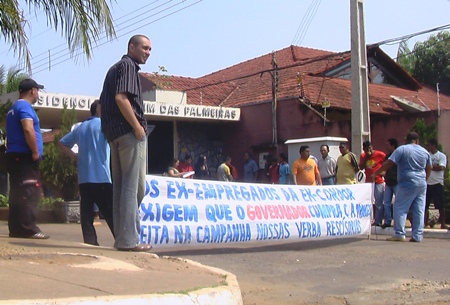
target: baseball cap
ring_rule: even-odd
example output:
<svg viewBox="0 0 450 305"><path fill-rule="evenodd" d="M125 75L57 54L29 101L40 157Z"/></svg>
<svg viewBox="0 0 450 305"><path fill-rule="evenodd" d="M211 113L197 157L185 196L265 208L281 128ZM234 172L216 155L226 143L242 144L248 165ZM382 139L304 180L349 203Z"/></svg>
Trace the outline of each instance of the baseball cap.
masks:
<svg viewBox="0 0 450 305"><path fill-rule="evenodd" d="M26 78L28 79L24 79L19 85L19 92L25 92L30 90L34 88L41 89L45 88L44 87L43 85L36 83L37 82L30 78Z"/></svg>

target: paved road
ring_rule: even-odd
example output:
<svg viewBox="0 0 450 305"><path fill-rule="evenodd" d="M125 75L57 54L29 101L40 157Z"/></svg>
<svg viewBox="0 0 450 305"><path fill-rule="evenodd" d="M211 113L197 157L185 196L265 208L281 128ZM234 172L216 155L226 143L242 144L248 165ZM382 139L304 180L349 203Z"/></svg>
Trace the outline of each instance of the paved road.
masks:
<svg viewBox="0 0 450 305"><path fill-rule="evenodd" d="M237 276L242 292L245 305L256 304L260 305L271 304L443 304L450 303L450 239L425 239L423 243L397 242L385 242L386 236L378 235L369 240L362 238L311 241L286 244L269 244L262 246L229 247L221 249L181 249L177 251L154 251L160 255L168 255L187 258L212 266L228 270ZM44 224L40 227L47 233L51 234L53 239L81 242L81 230L79 224ZM97 227L100 245L112 246L113 240L105 223Z"/></svg>

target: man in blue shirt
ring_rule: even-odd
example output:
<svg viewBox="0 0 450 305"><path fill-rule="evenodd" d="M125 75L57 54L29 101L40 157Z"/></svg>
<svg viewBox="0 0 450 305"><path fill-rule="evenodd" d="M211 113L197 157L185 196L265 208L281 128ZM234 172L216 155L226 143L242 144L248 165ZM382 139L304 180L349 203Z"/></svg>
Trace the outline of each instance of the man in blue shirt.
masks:
<svg viewBox="0 0 450 305"><path fill-rule="evenodd" d="M424 220L425 202L426 190L427 186L426 182L431 172L431 158L427 150L419 145L419 135L415 132L410 132L407 136L405 145L398 147L384 163L381 167L372 174L373 177L385 171L396 164L398 168L398 189L394 206L394 227L395 235L388 238L387 241L405 241L405 224L408 213L411 207L412 213L412 233L411 242L421 242L423 238Z"/></svg>
<svg viewBox="0 0 450 305"><path fill-rule="evenodd" d="M250 158L250 154L246 151L244 154L245 165L244 163L244 182L251 182L255 183L257 179L257 177L258 167L256 161Z"/></svg>
<svg viewBox="0 0 450 305"><path fill-rule="evenodd" d="M6 120L7 145L6 154L10 185L9 202L9 217L8 224L10 237L41 239L46 239L50 236L43 233L36 224L37 206L42 193L39 171L39 163L43 154L43 144L39 121L36 113L32 106L36 103L39 97L39 89L43 89L44 86L36 83L33 79L28 78L22 81L19 86L19 99L10 108L7 113Z"/></svg>
<svg viewBox="0 0 450 305"><path fill-rule="evenodd" d="M78 174L78 180L81 200L80 205L81 226L83 235L84 243L95 245L99 245L97 239L96 231L93 224L94 220L94 214L93 207L95 202L114 236L112 211L113 193L110 170L110 147L104 135L101 130L101 108L98 100L95 100L90 107L90 111L92 116L63 137L60 141L59 145L63 152L77 162ZM78 153L75 153L72 149L76 143L78 146Z"/></svg>

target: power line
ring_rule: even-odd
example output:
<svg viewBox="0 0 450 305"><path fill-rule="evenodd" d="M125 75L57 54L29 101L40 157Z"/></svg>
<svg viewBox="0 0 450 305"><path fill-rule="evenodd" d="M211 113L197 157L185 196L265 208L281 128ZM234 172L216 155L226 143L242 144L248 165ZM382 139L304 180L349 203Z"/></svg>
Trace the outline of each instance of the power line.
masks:
<svg viewBox="0 0 450 305"><path fill-rule="evenodd" d="M37 55L35 58L43 57L44 55L44 58L31 63L35 65L43 61L47 61L48 59L48 54L49 52L54 56L64 52L65 54L63 55L67 55L71 52L67 52L67 48L54 53L51 52L55 50L66 46L66 42L61 44L49 50L43 52ZM147 5L135 10L129 14L123 16L115 20L117 21L122 19L126 17L129 17L124 22L118 23L114 27L119 27L118 32L120 31L120 26L127 23L128 22L133 18L135 18L129 15L141 10L145 7L149 7ZM166 4L172 1L173 0L169 0L167 1L161 5L148 9L147 11L141 12L140 16L141 16ZM149 4L150 5L151 5L159 1L160 0L156 0ZM104 36L99 39L99 41L104 39L107 37L105 36ZM104 29L100 34L101 35L105 33ZM36 67L39 68L40 66Z"/></svg>
<svg viewBox="0 0 450 305"><path fill-rule="evenodd" d="M294 45L300 45L306 35L310 25L315 16L320 5L322 0L313 0L304 16L303 17L294 37L294 38L291 44Z"/></svg>
<svg viewBox="0 0 450 305"><path fill-rule="evenodd" d="M199 3L200 2L204 0L197 0L197 1L191 4L179 9L169 13L157 19L151 21L140 26L118 36L116 37L118 38L122 37L131 33L135 31L136 29L149 25L165 18L179 12ZM73 57L69 57L53 64L51 66L55 66L67 61L71 59ZM35 72L34 71L34 75L39 73L47 70L47 68L44 68ZM109 42L110 41L106 41L102 43L95 46L95 48L97 48ZM177 4L172 6L159 12L158 13L158 14L167 10L177 5L182 4L180 3ZM75 53L75 57L80 55L84 52L81 51L76 54ZM64 54L66 55L59 56L57 59L58 59L71 54ZM185 3L186 0L181 1ZM38 66L42 68L43 65ZM80 46L79 51L81 48Z"/></svg>
<svg viewBox="0 0 450 305"><path fill-rule="evenodd" d="M448 29L450 29L450 24L446 24L446 25L441 26L426 30L410 34L395 38L393 38L385 40L372 44L373 45L382 45L386 44L387 45L392 43L397 42L397 43L404 40L408 40L411 38L425 34L432 33L430 32L440 31Z"/></svg>

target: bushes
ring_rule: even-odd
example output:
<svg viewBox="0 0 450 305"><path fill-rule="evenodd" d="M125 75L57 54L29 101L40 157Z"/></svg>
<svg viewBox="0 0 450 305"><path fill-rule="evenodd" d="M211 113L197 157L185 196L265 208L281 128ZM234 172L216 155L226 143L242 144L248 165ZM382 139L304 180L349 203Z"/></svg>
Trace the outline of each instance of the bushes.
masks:
<svg viewBox="0 0 450 305"><path fill-rule="evenodd" d="M64 202L65 201L61 198L56 198L44 197L42 198L41 198L38 204L38 208L46 208L50 209L54 208L55 203L62 202ZM0 194L0 207L9 207L9 197Z"/></svg>
<svg viewBox="0 0 450 305"><path fill-rule="evenodd" d="M4 195L0 194L0 207L9 207L9 197Z"/></svg>

